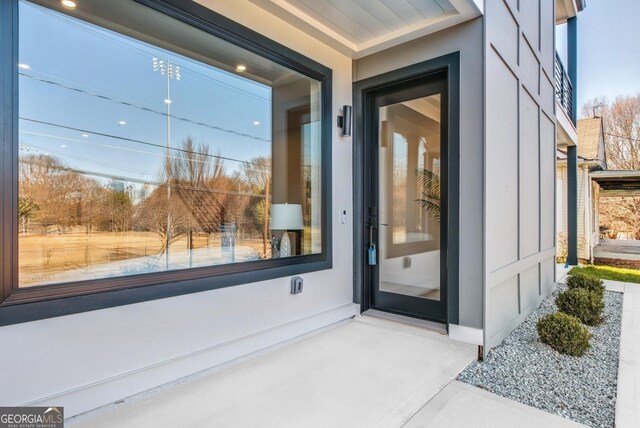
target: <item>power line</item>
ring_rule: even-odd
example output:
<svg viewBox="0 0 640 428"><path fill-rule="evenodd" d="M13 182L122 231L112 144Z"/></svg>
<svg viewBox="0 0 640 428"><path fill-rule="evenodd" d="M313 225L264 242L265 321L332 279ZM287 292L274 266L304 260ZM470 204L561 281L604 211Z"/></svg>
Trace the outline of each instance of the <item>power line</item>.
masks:
<svg viewBox="0 0 640 428"><path fill-rule="evenodd" d="M630 141L639 142L640 142L640 138L634 138L620 135L604 132L604 134L611 137L625 139Z"/></svg>
<svg viewBox="0 0 640 428"><path fill-rule="evenodd" d="M90 92L86 90L56 82L51 80L38 77L31 74L20 72L20 75L40 82L56 86L69 90L98 98L134 108L163 116L167 116L167 113L152 109L148 107L137 105L128 101L124 101L120 100L96 93ZM249 134L239 132L214 125L201 122L178 116L171 115L171 118L185 122L201 126L215 130L265 142L271 142L271 140Z"/></svg>

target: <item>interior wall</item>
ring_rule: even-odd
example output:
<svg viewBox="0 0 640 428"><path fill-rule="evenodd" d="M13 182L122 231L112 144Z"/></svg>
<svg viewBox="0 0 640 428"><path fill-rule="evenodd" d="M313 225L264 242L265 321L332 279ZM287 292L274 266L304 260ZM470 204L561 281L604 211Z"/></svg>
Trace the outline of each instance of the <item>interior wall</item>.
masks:
<svg viewBox="0 0 640 428"><path fill-rule="evenodd" d="M379 157L379 222L381 226L378 243L380 281L414 286L429 289L439 287L440 267L440 223L434 219L431 213L426 212L422 224L422 230L432 235L431 239L424 241L419 249L399 246L393 249L394 212L393 205L393 165L394 151L393 147L394 133L398 132L407 139L406 189L404 205L407 225L415 225L417 204L415 199L419 197L417 179L413 172L418 164L418 147L421 136L426 138L429 156L440 158L440 122L439 111L432 112L437 121L403 105L387 106L383 112L381 129L386 130L386 134L381 137ZM432 170L427 159L425 168Z"/></svg>
<svg viewBox="0 0 640 428"><path fill-rule="evenodd" d="M0 402L4 405L62 405L68 417L226 362L353 316L360 309L352 303L353 254L352 241L343 237L352 236L352 223L341 224L339 212L345 209L349 220L352 207L352 155L350 138L341 137L338 127L332 127L332 196L334 215L328 220L333 222L333 269L301 275L304 279L304 292L296 295L290 294L290 278L284 278L43 320L0 327L0 365L12 369L0 371ZM350 59L318 42L285 22L274 17L251 3L232 0L204 0L200 2L236 21L333 69L333 121L340 105L351 104L352 64Z"/></svg>
<svg viewBox="0 0 640 428"><path fill-rule="evenodd" d="M482 47L483 31L482 18L478 18L454 27L357 60L354 65L354 80L361 80L399 68L455 52L460 52L460 223L459 316L459 325L480 329L483 325L482 312L482 286L483 218L482 214L483 168L483 51Z"/></svg>
<svg viewBox="0 0 640 428"><path fill-rule="evenodd" d="M499 0L486 0L485 6L486 99L485 104L486 120L485 185L486 245L485 276L485 352L502 341L537 305L553 288L555 272L555 207L556 141L554 101L554 14L553 3L546 0L509 1Z"/></svg>

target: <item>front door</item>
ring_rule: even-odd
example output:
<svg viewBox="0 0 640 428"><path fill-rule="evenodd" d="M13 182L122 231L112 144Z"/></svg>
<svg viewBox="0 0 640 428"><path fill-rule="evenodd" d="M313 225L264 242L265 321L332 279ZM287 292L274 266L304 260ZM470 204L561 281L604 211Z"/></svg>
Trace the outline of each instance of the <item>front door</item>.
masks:
<svg viewBox="0 0 640 428"><path fill-rule="evenodd" d="M447 75L445 71L383 87L373 92L364 111L365 135L365 209L368 215L365 234L367 258L364 278L369 288L369 308L443 322L447 322L447 230L448 122Z"/></svg>

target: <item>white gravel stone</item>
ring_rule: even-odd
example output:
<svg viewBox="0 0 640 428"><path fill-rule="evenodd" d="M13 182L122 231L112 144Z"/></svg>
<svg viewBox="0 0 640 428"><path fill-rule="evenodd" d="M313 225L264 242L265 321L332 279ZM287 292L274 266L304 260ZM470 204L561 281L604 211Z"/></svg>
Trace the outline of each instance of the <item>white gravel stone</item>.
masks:
<svg viewBox="0 0 640 428"><path fill-rule="evenodd" d="M540 307L535 311L497 347L490 351L485 361L472 363L459 376L459 380L513 400L559 415L592 427L614 427L614 422L623 294L605 291L604 323L595 327L586 327L592 332L591 347L583 357L574 357L561 354L541 342L537 336L536 323L540 317L558 311L554 301L558 293L567 288L560 284L557 290L541 303Z"/></svg>

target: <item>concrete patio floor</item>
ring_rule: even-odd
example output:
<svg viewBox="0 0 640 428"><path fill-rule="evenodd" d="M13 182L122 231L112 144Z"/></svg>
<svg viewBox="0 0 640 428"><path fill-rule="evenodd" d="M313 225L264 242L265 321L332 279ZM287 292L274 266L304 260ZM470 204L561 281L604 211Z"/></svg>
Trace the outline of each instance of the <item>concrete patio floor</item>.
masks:
<svg viewBox="0 0 640 428"><path fill-rule="evenodd" d="M529 428L552 427L557 428L584 427L586 426L553 414L548 413L505 398L459 381L452 381L417 413L404 427L409 428L454 428L470 427L477 428Z"/></svg>
<svg viewBox="0 0 640 428"><path fill-rule="evenodd" d="M67 427L198 427L205 426L228 427L388 427L448 427L485 426L489 427L526 426L562 427L579 426L567 420L463 384L453 379L478 355L476 346L454 341L443 335L411 325L362 315L222 370L196 376L186 382L127 399L120 404L113 405L67 420Z"/></svg>
<svg viewBox="0 0 640 428"><path fill-rule="evenodd" d="M106 427L200 427L205 426L228 427L349 427L400 426L405 422L477 356L477 346L454 341L443 335L418 327L397 322L364 316L347 321L298 341L265 353L245 362L144 397L133 397L122 404L106 408L68 422L67 426Z"/></svg>

